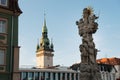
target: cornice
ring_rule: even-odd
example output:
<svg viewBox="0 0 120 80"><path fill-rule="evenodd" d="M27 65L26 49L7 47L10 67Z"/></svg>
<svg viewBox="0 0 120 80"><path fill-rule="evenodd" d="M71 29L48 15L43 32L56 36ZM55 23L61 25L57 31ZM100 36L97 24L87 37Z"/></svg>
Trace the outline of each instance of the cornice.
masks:
<svg viewBox="0 0 120 80"><path fill-rule="evenodd" d="M11 10L0 8L0 13L11 14L12 15L16 15L18 16L22 13L14 12Z"/></svg>
<svg viewBox="0 0 120 80"><path fill-rule="evenodd" d="M54 56L54 54L48 53L50 54L46 53L39 53L41 54L36 54L37 57L42 56Z"/></svg>

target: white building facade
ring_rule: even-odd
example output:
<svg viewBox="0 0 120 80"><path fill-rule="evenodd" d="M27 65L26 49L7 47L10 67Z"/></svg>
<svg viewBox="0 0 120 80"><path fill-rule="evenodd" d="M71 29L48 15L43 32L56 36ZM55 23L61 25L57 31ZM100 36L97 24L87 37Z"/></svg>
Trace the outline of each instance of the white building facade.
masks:
<svg viewBox="0 0 120 80"><path fill-rule="evenodd" d="M71 69L67 70L53 69L21 69L20 72L20 80L79 80L79 72L73 71L75 70L69 70Z"/></svg>
<svg viewBox="0 0 120 80"><path fill-rule="evenodd" d="M99 69L101 73L101 76L102 80L116 80L116 76L115 78L116 75L116 71L117 72L114 66L113 65L103 64L97 64L99 65Z"/></svg>
<svg viewBox="0 0 120 80"><path fill-rule="evenodd" d="M97 62L101 64L112 65L114 68L113 72L112 70L111 73L112 71L111 75L112 73L113 75L115 69L115 71L115 80L120 80L120 58L113 57L111 58L102 58L97 60Z"/></svg>
<svg viewBox="0 0 120 80"><path fill-rule="evenodd" d="M105 72L106 71L101 71L101 76L102 80L116 80L115 75L115 73Z"/></svg>
<svg viewBox="0 0 120 80"><path fill-rule="evenodd" d="M116 75L116 79L120 79L120 65L114 65L117 71Z"/></svg>

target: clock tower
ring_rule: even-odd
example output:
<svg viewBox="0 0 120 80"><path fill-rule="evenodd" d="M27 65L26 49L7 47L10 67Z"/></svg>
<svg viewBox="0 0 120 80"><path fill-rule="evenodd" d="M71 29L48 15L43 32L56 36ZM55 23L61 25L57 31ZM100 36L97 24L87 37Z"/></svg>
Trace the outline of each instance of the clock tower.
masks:
<svg viewBox="0 0 120 80"><path fill-rule="evenodd" d="M0 0L0 80L18 80L14 78L17 77L18 77L19 71L18 72L19 68L19 53L18 38L18 20L19 16L22 12L19 7L18 2L18 0Z"/></svg>
<svg viewBox="0 0 120 80"><path fill-rule="evenodd" d="M37 68L47 68L53 66L53 59L54 53L53 55L54 49L53 50L54 47L52 42L52 40L50 44L50 42L47 34L48 34L47 26L46 25L46 21L44 17L44 24L42 28L42 36L40 40L40 44L37 45L36 55L37 61Z"/></svg>

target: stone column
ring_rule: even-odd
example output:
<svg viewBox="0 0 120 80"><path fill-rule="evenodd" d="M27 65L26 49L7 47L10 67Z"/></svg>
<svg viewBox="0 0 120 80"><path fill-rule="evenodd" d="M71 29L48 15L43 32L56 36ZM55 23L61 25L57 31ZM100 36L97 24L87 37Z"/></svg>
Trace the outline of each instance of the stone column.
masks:
<svg viewBox="0 0 120 80"><path fill-rule="evenodd" d="M76 73L74 73L74 80L76 80Z"/></svg>
<svg viewBox="0 0 120 80"><path fill-rule="evenodd" d="M46 71L44 75L43 73L44 76L44 79L46 80Z"/></svg>
<svg viewBox="0 0 120 80"><path fill-rule="evenodd" d="M58 73L55 73L55 80L58 80Z"/></svg>
<svg viewBox="0 0 120 80"><path fill-rule="evenodd" d="M63 74L64 73L60 73L60 80L62 80Z"/></svg>
<svg viewBox="0 0 120 80"><path fill-rule="evenodd" d="M39 72L39 80L41 80L41 72Z"/></svg>
<svg viewBox="0 0 120 80"><path fill-rule="evenodd" d="M65 80L67 80L67 73L65 73Z"/></svg>
<svg viewBox="0 0 120 80"><path fill-rule="evenodd" d="M106 73L107 75L106 71L104 76L105 78L105 80L107 80L107 78Z"/></svg>
<svg viewBox="0 0 120 80"><path fill-rule="evenodd" d="M100 71L101 77L102 80L103 78L103 73L104 72Z"/></svg>
<svg viewBox="0 0 120 80"><path fill-rule="evenodd" d="M111 80L111 76L109 72L108 73L108 80Z"/></svg>
<svg viewBox="0 0 120 80"><path fill-rule="evenodd" d="M25 72L27 73L27 80L29 77L29 72Z"/></svg>
<svg viewBox="0 0 120 80"><path fill-rule="evenodd" d="M53 73L51 71L50 76L50 80L53 80Z"/></svg>
<svg viewBox="0 0 120 80"><path fill-rule="evenodd" d="M47 80L48 76L48 72L45 72L45 78L43 79Z"/></svg>
<svg viewBox="0 0 120 80"><path fill-rule="evenodd" d="M69 80L71 80L71 73L69 73Z"/></svg>
<svg viewBox="0 0 120 80"><path fill-rule="evenodd" d="M103 80L105 80L105 72L103 72Z"/></svg>
<svg viewBox="0 0 120 80"><path fill-rule="evenodd" d="M80 79L80 72L76 73L78 74L78 80Z"/></svg>
<svg viewBox="0 0 120 80"><path fill-rule="evenodd" d="M114 75L114 73L111 73L111 80L115 80Z"/></svg>
<svg viewBox="0 0 120 80"><path fill-rule="evenodd" d="M33 80L35 80L35 72L33 72Z"/></svg>

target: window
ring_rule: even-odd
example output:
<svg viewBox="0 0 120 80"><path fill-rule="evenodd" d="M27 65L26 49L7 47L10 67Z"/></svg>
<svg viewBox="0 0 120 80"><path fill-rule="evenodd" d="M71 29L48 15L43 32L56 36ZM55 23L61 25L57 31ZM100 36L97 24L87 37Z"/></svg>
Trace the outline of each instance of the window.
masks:
<svg viewBox="0 0 120 80"><path fill-rule="evenodd" d="M29 72L28 75L28 80L33 80L34 79L33 76L34 78L33 72Z"/></svg>
<svg viewBox="0 0 120 80"><path fill-rule="evenodd" d="M7 6L7 0L0 0L0 5L5 6Z"/></svg>
<svg viewBox="0 0 120 80"><path fill-rule="evenodd" d="M4 59L5 60L4 58L6 57L4 57L5 55L5 50L0 50L0 65L4 65L5 63Z"/></svg>
<svg viewBox="0 0 120 80"><path fill-rule="evenodd" d="M0 33L6 33L6 27L7 21L5 20L1 20L0 18Z"/></svg>
<svg viewBox="0 0 120 80"><path fill-rule="evenodd" d="M27 72L22 72L21 76L22 74L21 79L22 80L27 80L28 74Z"/></svg>
<svg viewBox="0 0 120 80"><path fill-rule="evenodd" d="M39 73L37 71L34 76L35 76L35 80L39 80Z"/></svg>

